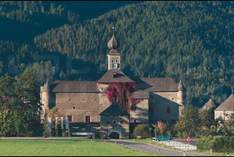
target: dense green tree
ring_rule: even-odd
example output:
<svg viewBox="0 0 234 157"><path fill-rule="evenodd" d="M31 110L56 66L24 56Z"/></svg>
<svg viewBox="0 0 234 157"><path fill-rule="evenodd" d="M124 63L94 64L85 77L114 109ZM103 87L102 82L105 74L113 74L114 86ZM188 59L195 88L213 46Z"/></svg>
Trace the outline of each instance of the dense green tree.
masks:
<svg viewBox="0 0 234 157"><path fill-rule="evenodd" d="M198 117L199 115L200 123L200 131L202 135L208 135L215 134L215 129L213 129L215 126L214 113L214 109L208 109L210 110L206 110L199 112Z"/></svg>
<svg viewBox="0 0 234 157"><path fill-rule="evenodd" d="M35 82L31 71L26 71L18 77L14 78L9 76L4 76L0 78L0 121L1 125L0 126L0 136L30 136L35 135L40 126L40 108L39 93L38 88L35 84Z"/></svg>
<svg viewBox="0 0 234 157"><path fill-rule="evenodd" d="M187 105L182 112L182 115L180 116L178 121L175 126L175 130L177 131L179 136L195 136L199 135L199 132L201 124L200 117L198 115L198 109L192 106L193 105Z"/></svg>

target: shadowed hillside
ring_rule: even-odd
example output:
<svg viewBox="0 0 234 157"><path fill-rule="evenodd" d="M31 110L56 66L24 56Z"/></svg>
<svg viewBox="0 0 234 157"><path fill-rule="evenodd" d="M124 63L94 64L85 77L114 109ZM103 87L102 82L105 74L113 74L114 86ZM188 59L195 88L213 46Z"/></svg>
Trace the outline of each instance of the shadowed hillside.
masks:
<svg viewBox="0 0 234 157"><path fill-rule="evenodd" d="M194 104L200 105L207 101L210 96L214 97L215 101L219 102L230 93L230 87L234 82L234 62L233 45L234 33L233 29L234 23L234 2L144 2L125 6L107 13L97 18L89 20L82 24L66 25L48 31L42 35L36 37L34 41L38 48L52 52L58 52L66 54L73 57L89 61L99 66L99 71L104 72L105 68L107 48L106 44L112 33L110 30L113 25L116 29L115 34L119 43L119 49L123 58L123 70L127 73L134 76L138 75L143 76L169 76L184 82L187 87L187 91L190 101Z"/></svg>

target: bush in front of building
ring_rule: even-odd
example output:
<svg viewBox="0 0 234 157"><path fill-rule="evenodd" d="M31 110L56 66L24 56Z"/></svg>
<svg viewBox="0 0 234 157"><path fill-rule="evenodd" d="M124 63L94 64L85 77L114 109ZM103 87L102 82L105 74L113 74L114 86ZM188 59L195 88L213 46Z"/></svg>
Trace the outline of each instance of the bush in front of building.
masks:
<svg viewBox="0 0 234 157"><path fill-rule="evenodd" d="M223 137L219 137L215 138L214 142L213 143L212 148L214 151L223 152L234 152L234 136L227 136Z"/></svg>
<svg viewBox="0 0 234 157"><path fill-rule="evenodd" d="M201 137L200 139L199 137L197 144L197 148L200 150L208 150L212 148L213 138L214 137Z"/></svg>
<svg viewBox="0 0 234 157"><path fill-rule="evenodd" d="M43 124L43 136L45 137L49 137L50 135L48 125L48 121L46 119Z"/></svg>
<svg viewBox="0 0 234 157"><path fill-rule="evenodd" d="M221 137L204 137L199 139L197 144L197 148L200 150L207 150L212 149L213 151L220 152L233 152L234 150L234 136L223 136Z"/></svg>
<svg viewBox="0 0 234 157"><path fill-rule="evenodd" d="M108 136L106 132L98 130L98 131L95 132L95 138L98 139L106 139Z"/></svg>
<svg viewBox="0 0 234 157"><path fill-rule="evenodd" d="M149 126L145 124L141 124L137 126L136 126L133 132L133 137L136 138L146 138L150 137L150 133Z"/></svg>

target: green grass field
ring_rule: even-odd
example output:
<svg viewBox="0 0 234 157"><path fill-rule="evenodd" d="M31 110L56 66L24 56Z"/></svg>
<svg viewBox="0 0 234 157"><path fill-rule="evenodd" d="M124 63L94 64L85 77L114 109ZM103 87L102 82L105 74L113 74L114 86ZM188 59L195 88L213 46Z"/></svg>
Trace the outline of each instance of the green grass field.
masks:
<svg viewBox="0 0 234 157"><path fill-rule="evenodd" d="M86 140L0 140L0 156L109 156L113 155L124 156L124 155L131 156L140 156L151 155L144 152L137 151L128 149L116 144L96 141Z"/></svg>

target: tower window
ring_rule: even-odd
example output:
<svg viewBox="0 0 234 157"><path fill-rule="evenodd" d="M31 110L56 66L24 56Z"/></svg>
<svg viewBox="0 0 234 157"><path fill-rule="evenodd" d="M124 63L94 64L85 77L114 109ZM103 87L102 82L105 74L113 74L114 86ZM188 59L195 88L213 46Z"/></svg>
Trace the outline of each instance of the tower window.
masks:
<svg viewBox="0 0 234 157"><path fill-rule="evenodd" d="M75 110L75 106L73 106L73 110Z"/></svg>

